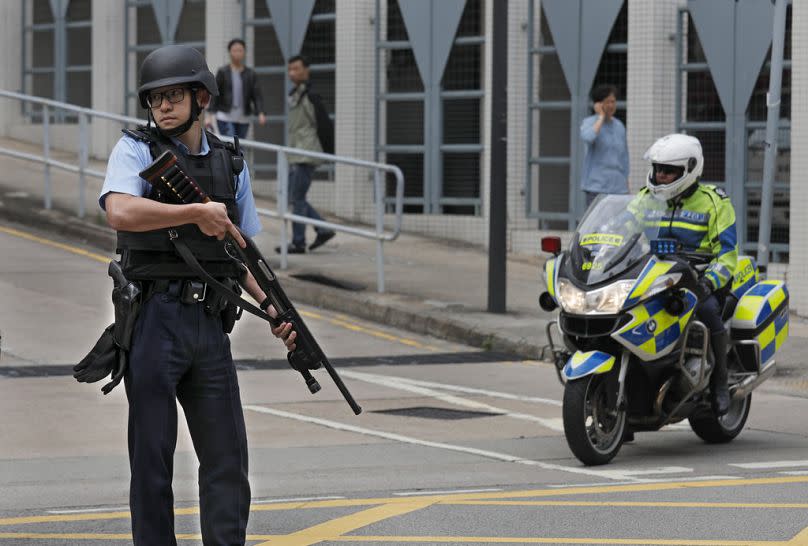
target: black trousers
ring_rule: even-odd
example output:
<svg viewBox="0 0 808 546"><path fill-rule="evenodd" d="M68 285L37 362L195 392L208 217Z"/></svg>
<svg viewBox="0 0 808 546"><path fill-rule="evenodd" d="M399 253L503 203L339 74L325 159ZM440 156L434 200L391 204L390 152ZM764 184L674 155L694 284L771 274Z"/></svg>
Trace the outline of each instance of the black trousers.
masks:
<svg viewBox="0 0 808 546"><path fill-rule="evenodd" d="M697 319L704 323L709 330L711 334L717 334L722 333L726 330L723 321L722 323L721 316L725 299L722 295L713 293L705 300L698 303L696 309Z"/></svg>
<svg viewBox="0 0 808 546"><path fill-rule="evenodd" d="M173 460L177 436L177 399L182 405L199 463L200 514L203 543L207 546L244 545L250 504L246 433L236 373L230 350L229 338L223 333L219 316L206 313L202 304L184 304L179 301L179 283L172 283L167 293L155 293L144 304L133 335L130 363L125 380L129 409L128 440L131 475L130 504L135 546L175 545L172 480L173 476Z"/></svg>

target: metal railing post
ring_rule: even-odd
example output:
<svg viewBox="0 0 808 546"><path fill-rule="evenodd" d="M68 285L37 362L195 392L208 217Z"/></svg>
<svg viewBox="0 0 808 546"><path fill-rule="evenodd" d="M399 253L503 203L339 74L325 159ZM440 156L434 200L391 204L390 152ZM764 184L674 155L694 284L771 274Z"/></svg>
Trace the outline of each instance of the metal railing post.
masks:
<svg viewBox="0 0 808 546"><path fill-rule="evenodd" d="M89 152L89 126L88 115L82 112L79 116L79 151L78 155L79 163L79 195L78 216L82 219L85 215L86 169L87 171Z"/></svg>
<svg viewBox="0 0 808 546"><path fill-rule="evenodd" d="M52 199L50 155L50 110L47 105L43 105L42 110L43 122L43 143L44 171L44 180L45 184L44 197L44 203L45 209L50 210L52 207Z"/></svg>
<svg viewBox="0 0 808 546"><path fill-rule="evenodd" d="M288 223L285 217L288 211L288 161L285 152L279 150L277 153L277 202L278 210L281 220L280 250L281 264L281 269L286 269L288 266Z"/></svg>
<svg viewBox="0 0 808 546"><path fill-rule="evenodd" d="M374 178L376 209L376 251L377 273L377 293L385 293L384 262L383 241L382 237L384 230L384 213L385 201L384 180L379 169L377 167L374 171Z"/></svg>

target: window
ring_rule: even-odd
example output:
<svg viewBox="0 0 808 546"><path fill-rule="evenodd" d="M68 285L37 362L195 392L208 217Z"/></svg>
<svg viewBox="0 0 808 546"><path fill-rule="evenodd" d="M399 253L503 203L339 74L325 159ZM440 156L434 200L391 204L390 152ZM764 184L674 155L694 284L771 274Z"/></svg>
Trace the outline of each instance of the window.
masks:
<svg viewBox="0 0 808 546"><path fill-rule="evenodd" d="M167 14L156 13L152 2L148 0L126 0L125 33L126 46L125 59L125 72L126 76L125 91L125 111L127 115L143 115L143 111L137 99L138 77L140 66L147 55L156 49L168 44L180 44L192 46L205 54L205 17L206 6L204 0L165 0ZM171 15L178 4L182 6L180 10L178 19L174 20ZM135 33L130 34L130 23L134 19ZM163 19L164 26L158 25L158 17Z"/></svg>
<svg viewBox="0 0 808 546"><path fill-rule="evenodd" d="M22 0L24 25L23 42L23 87L26 93L87 107L92 105L91 82L92 49L91 44L91 0L63 0L53 3L56 13L52 9L52 3L48 0ZM57 111L55 115L59 121L74 121L76 117ZM27 115L38 119L41 107L31 105Z"/></svg>
<svg viewBox="0 0 808 546"><path fill-rule="evenodd" d="M526 184L527 216L538 218L541 229L573 229L578 218L583 212L577 166L571 163L582 164L584 150L578 137L578 127L585 116L591 114L589 94L596 85L608 83L617 86L619 95L617 117L625 123L626 117L628 4L624 1L612 28L591 87L587 89L569 89L547 17L543 8L539 12L539 26L529 24L528 143L529 147ZM582 103L589 105L586 110L572 104L577 95ZM536 3L531 0L531 24ZM574 161L573 146L580 157Z"/></svg>
<svg viewBox="0 0 808 546"><path fill-rule="evenodd" d="M263 95L267 119L266 126L254 125L255 140L286 144L287 97L288 85L286 61L276 35L270 13L265 0L255 0L252 16L248 18L245 10L244 27L254 27L254 66ZM310 62L310 78L313 88L323 99L325 108L333 116L335 109L335 31L336 23L335 0L317 0L314 5L301 50L290 53L290 55L301 54ZM274 172L276 168L275 153L255 150L252 168L257 172ZM333 165L327 165L315 172L315 179L328 179L333 171Z"/></svg>
<svg viewBox="0 0 808 546"><path fill-rule="evenodd" d="M678 33L680 43L684 49L680 54L684 61L679 67L683 102L677 105L677 130L686 132L700 139L705 158L704 182L736 188L742 197L732 199L736 209L739 243L743 244L741 251L755 250L758 236L761 192L763 175L765 130L767 113L766 97L769 87L770 51L759 75L745 111L745 123L736 129L729 125L692 17L683 9L680 13ZM777 157L775 171L771 237L771 247L777 260L787 257L789 238L790 193L789 188L790 171L791 59L791 31L792 9L789 4L787 12ZM730 136L739 139L745 144L741 157L725 144ZM742 179L738 181L728 180L727 165L739 167ZM732 30L728 30L727 43L732 43Z"/></svg>
<svg viewBox="0 0 808 546"><path fill-rule="evenodd" d="M483 21L484 13L482 0L467 0L452 41L440 82L431 88L425 86L410 39L405 20L397 0L386 0L385 35L378 44L380 58L376 108L383 120L377 130L377 159L400 166L405 178L405 213L477 215L481 214L483 59ZM420 5L425 20L430 20L433 7L430 2ZM388 196L394 194L394 181L388 179ZM430 49L430 62L441 62ZM382 9L377 1L377 13Z"/></svg>

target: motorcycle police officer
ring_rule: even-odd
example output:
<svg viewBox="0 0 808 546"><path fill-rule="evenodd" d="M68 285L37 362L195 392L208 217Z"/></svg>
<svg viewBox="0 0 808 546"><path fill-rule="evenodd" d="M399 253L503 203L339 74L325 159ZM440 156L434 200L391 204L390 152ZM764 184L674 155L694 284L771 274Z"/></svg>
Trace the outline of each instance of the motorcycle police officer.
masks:
<svg viewBox="0 0 808 546"><path fill-rule="evenodd" d="M729 337L721 317L724 300L736 266L738 252L734 209L727 194L721 189L698 182L703 172L704 159L700 142L694 137L682 134L670 134L659 139L649 148L644 157L651 164L645 186L638 194L638 199L649 196L657 200L662 207L653 217L645 219L646 229L651 220L658 237L678 239L685 251L696 251L712 255L712 260L699 280L697 287L699 302L696 312L697 316L710 330L715 363L710 379L713 412L720 416L727 413L730 402L728 387L727 356Z"/></svg>
<svg viewBox="0 0 808 546"><path fill-rule="evenodd" d="M239 284L259 303L266 299L253 277L227 256L221 240L229 233L242 246L246 246L237 226L250 238L261 230L252 194L249 173L236 149L203 130L198 118L211 98L219 93L202 53L188 46L174 45L159 48L146 57L140 69L139 101L148 113L149 125L126 131L110 155L105 182L99 200L110 226L117 230L121 265L128 280L140 282L144 300L133 332L125 385L129 404L128 441L131 474L130 503L134 543L139 546L175 545L172 480L177 431L176 399L182 404L199 463L200 520L204 545L244 545L250 503L246 433L237 380L227 333L233 324L224 324L226 302L199 280L171 248L167 228L179 227L198 261L216 278ZM138 174L164 150L172 150L184 170L213 198L208 204L170 204ZM286 322L271 332L293 351L295 334Z"/></svg>

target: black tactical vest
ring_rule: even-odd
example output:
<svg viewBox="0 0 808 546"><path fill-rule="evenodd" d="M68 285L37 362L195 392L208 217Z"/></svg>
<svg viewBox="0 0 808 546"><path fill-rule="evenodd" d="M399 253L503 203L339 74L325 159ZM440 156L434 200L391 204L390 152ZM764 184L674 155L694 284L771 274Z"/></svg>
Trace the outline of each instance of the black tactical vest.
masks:
<svg viewBox="0 0 808 546"><path fill-rule="evenodd" d="M178 166L200 186L212 200L226 204L229 218L235 225L239 225L239 215L236 200L235 178L243 168L243 160L230 143L224 143L211 133L206 132L210 152L204 156L187 156L169 139L163 136L155 129L142 126L134 130L124 130L125 135L148 144L153 158L157 157L166 150L171 150L178 158ZM117 231L117 252L121 254L122 269L126 277L131 280L198 278L175 251L166 228L144 232ZM235 261L226 253L224 242L203 234L195 223L176 227L180 238L186 243L205 270L216 278L239 277L240 270ZM153 189L147 198L162 202L174 203L159 191Z"/></svg>

